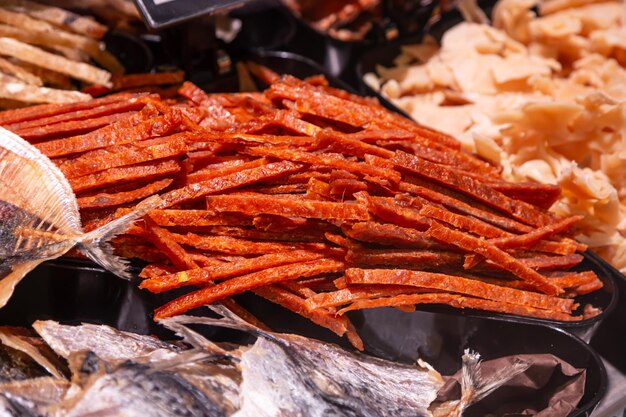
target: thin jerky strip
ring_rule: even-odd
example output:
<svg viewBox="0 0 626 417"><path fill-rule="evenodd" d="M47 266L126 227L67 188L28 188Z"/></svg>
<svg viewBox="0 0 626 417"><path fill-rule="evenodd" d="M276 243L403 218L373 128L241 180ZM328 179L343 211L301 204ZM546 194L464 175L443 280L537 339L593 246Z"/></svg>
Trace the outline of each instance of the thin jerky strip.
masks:
<svg viewBox="0 0 626 417"><path fill-rule="evenodd" d="M438 220L451 225L457 228L468 231L475 234L489 238L500 238L505 236L508 238L510 234L500 229L478 219L467 216L460 215L438 207L425 203L419 211L420 214L426 217Z"/></svg>
<svg viewBox="0 0 626 417"><path fill-rule="evenodd" d="M63 122L50 125L19 130L14 132L23 138L30 141L63 136L81 134L87 133L124 119L133 115L135 111L128 111L121 113L116 113L86 120Z"/></svg>
<svg viewBox="0 0 626 417"><path fill-rule="evenodd" d="M326 146L334 152L339 152L363 158L367 154L375 155L384 158L393 158L394 152L378 146L367 143L357 139L352 138L348 135L333 131L325 130L316 135L316 138L321 146Z"/></svg>
<svg viewBox="0 0 626 417"><path fill-rule="evenodd" d="M256 294L266 299L308 319L319 325L328 329L339 336L346 335L351 344L360 350L364 350L364 345L353 326L347 319L343 320L344 317L338 317L333 313L322 309L310 312L306 309L303 298L275 285L271 285L264 287L260 287L254 290Z"/></svg>
<svg viewBox="0 0 626 417"><path fill-rule="evenodd" d="M518 200L514 200L495 190L484 184L466 176L462 176L443 166L435 164L400 151L395 154L393 160L397 166L445 185L452 188L463 192L497 209L509 214L518 220L533 226L542 226L552 222L551 216L535 207L529 204Z"/></svg>
<svg viewBox="0 0 626 417"><path fill-rule="evenodd" d="M547 210L557 201L561 194L561 187L556 185L530 182L520 183L513 183L500 181L495 183L490 183L490 186L494 189L512 198L524 201L528 203Z"/></svg>
<svg viewBox="0 0 626 417"><path fill-rule="evenodd" d="M171 136L147 141L142 141L125 145L111 146L104 149L93 150L82 155L76 158L69 159L59 165L59 168L68 179L74 178L117 167L132 165L149 161L170 158L184 154L187 149L184 133Z"/></svg>
<svg viewBox="0 0 626 417"><path fill-rule="evenodd" d="M257 255L271 253L276 253L293 250L330 251L329 247L321 243L302 243L272 242L259 242L226 236L202 236L188 232L186 235L174 234L174 239L179 243L194 247L206 251L224 253L234 255Z"/></svg>
<svg viewBox="0 0 626 417"><path fill-rule="evenodd" d="M494 225L506 230L519 233L525 233L532 232L533 228L514 220L478 209L470 205L438 192L431 190L427 188L408 183L403 181L399 185L400 191L410 193L435 203L443 205L452 210L467 214L483 221ZM418 207L423 206L420 203Z"/></svg>
<svg viewBox="0 0 626 417"><path fill-rule="evenodd" d="M178 227L182 226L191 227L220 226L229 226L252 225L252 220L246 217L232 213L215 213L211 211L199 210L176 210L170 209L168 210L153 210L149 212L149 216L160 226L169 227Z"/></svg>
<svg viewBox="0 0 626 417"><path fill-rule="evenodd" d="M170 160L168 161L153 162L125 167L115 168L84 176L75 178L68 180L74 191L77 194L94 189L121 183L134 181L142 179L147 180L161 176L170 175L180 171L180 165L175 161Z"/></svg>
<svg viewBox="0 0 626 417"><path fill-rule="evenodd" d="M276 267L232 278L228 280L182 296L156 309L154 314L155 320L182 314L191 309L215 302L228 297L263 286L285 281L306 277L310 277L325 273L340 272L344 267L344 263L331 259L320 259L312 261L295 263Z"/></svg>
<svg viewBox="0 0 626 417"><path fill-rule="evenodd" d="M319 201L286 199L276 196L230 194L230 195L207 196L207 208L219 212L237 212L249 215L264 214L270 214L291 217L349 220L368 220L369 216L366 209L362 205L353 203L339 203Z"/></svg>
<svg viewBox="0 0 626 417"><path fill-rule="evenodd" d="M163 179L165 180L156 181L137 189L113 194L101 193L91 196L78 198L77 202L80 209L98 209L117 206L142 199L158 193L169 186L174 181L171 179Z"/></svg>
<svg viewBox="0 0 626 417"><path fill-rule="evenodd" d="M563 290L529 267L514 257L495 246L481 239L472 236L468 234L450 229L433 222L427 234L437 240L483 256L528 283L538 290L549 295L557 295L562 294Z"/></svg>
<svg viewBox="0 0 626 417"><path fill-rule="evenodd" d="M462 294L494 301L527 306L548 310L554 310L569 313L577 307L572 300L544 295L535 292L525 291L490 284L476 280L438 273L398 269L364 269L348 268L345 273L347 285L360 284L379 284L411 286L421 288L426 288Z"/></svg>
<svg viewBox="0 0 626 417"><path fill-rule="evenodd" d="M336 291L317 294L306 299L305 305L308 310L313 311L322 308L336 307L352 303L359 300L393 296L403 294L408 294L415 293L417 289L407 286L383 285L360 285L342 289Z"/></svg>
<svg viewBox="0 0 626 417"><path fill-rule="evenodd" d="M538 242L565 231L584 218L582 216L572 216L536 230L530 233L522 235L503 237L496 239L490 239L488 242L502 249L523 248L532 248L538 244Z"/></svg>
<svg viewBox="0 0 626 417"><path fill-rule="evenodd" d="M354 194L358 201L363 201L370 213L383 220L404 227L411 227L420 230L427 230L430 225L430 221L420 214L418 210L411 208L400 206L393 198L377 197L373 197L366 193L362 192Z"/></svg>
<svg viewBox="0 0 626 417"><path fill-rule="evenodd" d="M454 294L439 294L427 294L399 295L391 297L357 301L349 306L338 311L338 314L344 314L348 311L389 306L424 304L445 304L453 307L462 309L466 308L490 311L498 313L502 313L533 317L551 320L564 321L578 321L582 319L582 316L574 316L560 312L533 308L528 306L524 306L468 297Z"/></svg>
<svg viewBox="0 0 626 417"><path fill-rule="evenodd" d="M411 228L405 228L391 224L387 224L372 222L360 222L350 226L345 226L343 229L346 236L359 241L395 246L406 246L423 249L439 249L443 246L431 239L428 234Z"/></svg>
<svg viewBox="0 0 626 417"><path fill-rule="evenodd" d="M146 108L132 116L88 134L50 141L34 145L43 153L51 158L104 148L109 146L125 144L166 135L172 132L181 122L180 112L173 112L152 118L156 113L154 108Z"/></svg>
<svg viewBox="0 0 626 417"><path fill-rule="evenodd" d="M154 293L159 293L184 286L188 286L192 285L197 286L206 285L214 281L251 273L257 271L292 263L301 262L322 258L322 254L304 251L291 251L287 252L264 255L258 257L245 259L235 262L231 262L221 265L204 268L187 270L157 277L142 281L140 288L147 289Z"/></svg>
<svg viewBox="0 0 626 417"><path fill-rule="evenodd" d="M111 114L127 112L128 111L141 109L146 103L139 96L145 96L145 94L127 99L82 110L77 110L46 117L5 125L10 130L21 135L23 131L39 127L46 127L49 125L54 125L58 123L83 120L83 121Z"/></svg>
<svg viewBox="0 0 626 417"><path fill-rule="evenodd" d="M72 114L80 111L127 101L143 94L118 93L107 97L79 102L63 104L49 104L39 105L21 109L0 112L0 124L6 126L31 120L35 121L41 118L46 118L63 114Z"/></svg>
<svg viewBox="0 0 626 417"><path fill-rule="evenodd" d="M397 171L383 169L360 162L356 162L341 158L331 154L317 154L288 149L278 149L266 147L256 147L245 150L248 153L259 156L273 157L274 158L317 165L318 166L326 166L355 173L361 175L367 175L384 178L396 183L400 181L400 175Z"/></svg>
<svg viewBox="0 0 626 417"><path fill-rule="evenodd" d="M421 269L456 266L460 266L463 261L463 255L458 253L442 251L433 251L402 249L361 249L355 248L348 250L345 260L351 265L358 266L388 266Z"/></svg>
<svg viewBox="0 0 626 417"><path fill-rule="evenodd" d="M237 172L186 186L163 195L162 198L166 203L164 208L201 198L214 193L251 184L262 181L273 179L298 171L304 167L300 164L296 164L288 161L281 161L283 162L271 163L266 165Z"/></svg>
<svg viewBox="0 0 626 417"><path fill-rule="evenodd" d="M210 166L198 171L193 172L187 176L187 182L190 184L205 181L244 170L259 167L267 164L269 162L264 158L260 158L255 160L246 162L240 161L237 162L233 161L232 162L219 167L214 167Z"/></svg>

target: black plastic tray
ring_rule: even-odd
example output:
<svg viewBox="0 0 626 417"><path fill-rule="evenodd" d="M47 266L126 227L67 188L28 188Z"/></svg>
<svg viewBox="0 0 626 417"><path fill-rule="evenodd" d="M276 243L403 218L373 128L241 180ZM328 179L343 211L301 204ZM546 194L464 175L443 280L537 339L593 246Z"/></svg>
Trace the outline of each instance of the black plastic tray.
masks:
<svg viewBox="0 0 626 417"><path fill-rule="evenodd" d="M399 362L413 363L418 357L424 359L444 375L454 374L459 368L464 348L474 349L487 359L516 354L551 353L577 367L586 369L586 382L584 395L577 410L568 417L588 417L605 393L607 385L606 372L597 354L582 340L562 330L543 325L521 323L512 319L481 318L455 314L423 312L406 313L390 308L351 312L350 317L364 340L367 353ZM167 299L161 295L157 296L137 288L137 282L125 281L85 261L64 260L47 262L36 269L17 287L15 294L6 307L0 310L0 323L27 327L36 319L52 319L72 324L87 322L111 325L123 330L144 334L155 334L166 338L171 336L151 320L151 310ZM242 295L236 299L259 318L277 331L294 332L349 347L345 340L295 314L269 302L251 295ZM241 335L234 331L215 329L209 335L213 338L224 340L241 339ZM201 314L207 310L197 309L192 314Z"/></svg>

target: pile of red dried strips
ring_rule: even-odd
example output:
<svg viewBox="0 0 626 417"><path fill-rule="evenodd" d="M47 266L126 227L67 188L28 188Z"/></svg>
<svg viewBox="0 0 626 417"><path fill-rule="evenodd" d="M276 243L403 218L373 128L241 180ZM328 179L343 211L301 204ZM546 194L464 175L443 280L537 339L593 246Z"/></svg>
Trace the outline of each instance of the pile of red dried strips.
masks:
<svg viewBox="0 0 626 417"><path fill-rule="evenodd" d="M229 297L248 290L301 315L362 347L362 343L344 312L387 305L412 311L415 304L438 304L565 321L579 320L598 311L588 305L579 315L574 297L603 287L593 271L567 272L581 261L584 247L566 234L579 218L557 218L547 210L560 194L557 187L532 183L508 183L499 176L499 168L463 151L453 138L420 126L382 108L377 102L328 87L322 76L302 81L289 76L280 78L264 68L251 67L271 85L262 93L207 94L192 84L183 84L178 100L164 100L153 94L122 93L75 104L47 105L0 112L0 124L29 140L61 168L77 195L86 231L123 214L140 200L159 192L167 205L151 213L114 241L119 254L151 262L141 273L141 287L157 293L188 286L190 292L155 310L155 318L173 316L218 300L250 321L255 319Z"/></svg>

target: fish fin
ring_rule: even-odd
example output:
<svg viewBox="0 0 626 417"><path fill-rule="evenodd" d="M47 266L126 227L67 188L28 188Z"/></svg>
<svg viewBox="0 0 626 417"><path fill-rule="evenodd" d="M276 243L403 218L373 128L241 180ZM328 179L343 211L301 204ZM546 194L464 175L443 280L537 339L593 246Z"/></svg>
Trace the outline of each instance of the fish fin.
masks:
<svg viewBox="0 0 626 417"><path fill-rule="evenodd" d="M6 326L0 326L0 342L4 345L20 351L24 353L34 360L38 364L49 372L54 377L60 379L67 379L63 370L63 364L50 347L24 329Z"/></svg>
<svg viewBox="0 0 626 417"><path fill-rule="evenodd" d="M0 280L0 308L5 306L12 295L16 286L24 277L27 273L31 271L44 260L34 260L13 266L10 273Z"/></svg>
<svg viewBox="0 0 626 417"><path fill-rule="evenodd" d="M462 392L460 401L455 405L454 410L450 413L450 417L461 417L466 408L484 398L513 378L527 370L530 367L530 363L517 359L511 367L502 368L486 378L482 378L480 355L467 349L466 349L462 359L462 369L461 388Z"/></svg>
<svg viewBox="0 0 626 417"><path fill-rule="evenodd" d="M123 233L134 221L143 216L151 210L159 207L163 202L159 196L152 196L142 201L135 207L133 211L110 222L103 226L85 234L78 243L78 249L90 258L90 259L121 278L130 279L130 275L127 270L128 266L128 261L113 254L113 248L109 245L108 241L117 235Z"/></svg>
<svg viewBox="0 0 626 417"><path fill-rule="evenodd" d="M184 343L186 343L192 347L219 355L227 355L228 352L202 335L198 333L186 326L188 324L196 322L195 317L189 316L178 316L178 317L169 318L161 320L160 323L165 327L172 331L178 336L182 338ZM180 317L183 317L183 320L174 320ZM186 317L190 318L190 321L185 321Z"/></svg>
<svg viewBox="0 0 626 417"><path fill-rule="evenodd" d="M5 129L0 127L0 200L10 204L38 217L42 223L52 224L59 231L69 236L81 233L81 227L79 211L75 196L68 181L58 167L35 147L17 135Z"/></svg>

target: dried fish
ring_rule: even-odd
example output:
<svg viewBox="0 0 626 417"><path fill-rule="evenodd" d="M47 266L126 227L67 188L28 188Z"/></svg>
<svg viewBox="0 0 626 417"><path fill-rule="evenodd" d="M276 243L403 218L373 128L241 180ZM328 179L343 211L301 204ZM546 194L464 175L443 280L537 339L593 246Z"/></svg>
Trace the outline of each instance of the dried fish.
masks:
<svg viewBox="0 0 626 417"><path fill-rule="evenodd" d="M132 212L100 228L88 233L83 232L75 196L69 184L59 169L37 149L18 136L0 127L0 276L4 276L0 281L0 307L5 305L18 282L30 271L43 261L59 257L75 246L89 258L120 277L128 277L125 261L113 255L112 249L106 241L122 232L136 219L162 203L159 197L152 197L138 204Z"/></svg>

